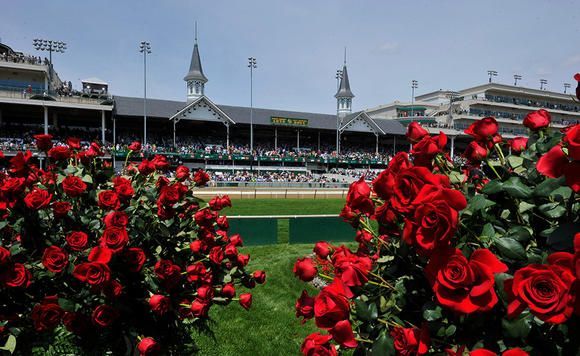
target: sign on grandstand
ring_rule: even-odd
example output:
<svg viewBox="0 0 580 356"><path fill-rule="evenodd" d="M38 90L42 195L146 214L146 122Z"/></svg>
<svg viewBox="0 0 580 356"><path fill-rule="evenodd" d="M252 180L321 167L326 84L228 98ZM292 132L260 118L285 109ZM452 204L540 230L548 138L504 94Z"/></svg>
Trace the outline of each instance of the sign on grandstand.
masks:
<svg viewBox="0 0 580 356"><path fill-rule="evenodd" d="M271 122L273 125L277 125L298 126L308 126L308 119L297 119L293 118L275 117L271 117Z"/></svg>

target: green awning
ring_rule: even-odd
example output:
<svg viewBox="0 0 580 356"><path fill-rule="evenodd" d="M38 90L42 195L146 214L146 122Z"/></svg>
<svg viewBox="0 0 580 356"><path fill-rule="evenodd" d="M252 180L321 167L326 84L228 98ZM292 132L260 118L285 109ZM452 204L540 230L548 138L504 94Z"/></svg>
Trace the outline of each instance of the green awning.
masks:
<svg viewBox="0 0 580 356"><path fill-rule="evenodd" d="M419 111L426 110L426 107L420 106L414 106L410 107L405 107L397 108L398 111Z"/></svg>

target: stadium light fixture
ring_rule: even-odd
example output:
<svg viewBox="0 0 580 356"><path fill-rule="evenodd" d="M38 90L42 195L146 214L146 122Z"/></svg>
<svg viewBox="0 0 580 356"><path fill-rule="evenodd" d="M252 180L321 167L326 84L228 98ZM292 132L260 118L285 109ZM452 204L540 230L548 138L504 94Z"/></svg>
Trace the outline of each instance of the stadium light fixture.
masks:
<svg viewBox="0 0 580 356"><path fill-rule="evenodd" d="M339 90L340 86L340 81L342 78L343 73L340 69L336 71L336 75L335 77L337 81L337 90Z"/></svg>
<svg viewBox="0 0 580 356"><path fill-rule="evenodd" d="M60 53L64 53L67 49L67 45L65 42L42 39L33 39L33 45L36 50L49 52L49 86L48 91L50 91L52 84L52 74L53 70L52 61L52 52Z"/></svg>
<svg viewBox="0 0 580 356"><path fill-rule="evenodd" d="M151 53L151 47L150 42L144 41L140 41L140 51L143 55L144 65L144 70L143 74L144 80L144 99L143 103L144 107L144 121L143 142L143 146L147 145L147 74L147 55Z"/></svg>
<svg viewBox="0 0 580 356"><path fill-rule="evenodd" d="M489 76L489 83L492 83L492 78L498 75L498 72L494 70L488 70L487 72Z"/></svg>
<svg viewBox="0 0 580 356"><path fill-rule="evenodd" d="M540 85L541 83L540 90L546 90L545 84L546 86L548 82L546 79L540 79Z"/></svg>
<svg viewBox="0 0 580 356"><path fill-rule="evenodd" d="M250 148L252 156L253 157L253 147L254 149L253 140L253 69L257 68L257 63L256 58L252 57L248 57L248 66L250 70ZM253 158L252 159L253 162Z"/></svg>
<svg viewBox="0 0 580 356"><path fill-rule="evenodd" d="M514 86L517 86L518 81L522 79L522 76L517 74L514 74Z"/></svg>
<svg viewBox="0 0 580 356"><path fill-rule="evenodd" d="M565 95L567 92L567 88L568 90L571 86L571 84L569 83L565 83L563 84L564 86L564 91Z"/></svg>
<svg viewBox="0 0 580 356"><path fill-rule="evenodd" d="M414 103L415 89L419 88L418 87L418 81L416 80L412 80L412 86L411 84L412 89L411 112L411 117L414 117Z"/></svg>

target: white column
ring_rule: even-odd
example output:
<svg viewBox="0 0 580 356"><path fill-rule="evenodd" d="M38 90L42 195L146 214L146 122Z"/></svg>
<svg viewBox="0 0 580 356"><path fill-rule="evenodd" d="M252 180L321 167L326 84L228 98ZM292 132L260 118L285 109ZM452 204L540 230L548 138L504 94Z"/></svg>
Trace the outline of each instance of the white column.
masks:
<svg viewBox="0 0 580 356"><path fill-rule="evenodd" d="M48 107L44 106L44 133L47 134L48 134Z"/></svg>
<svg viewBox="0 0 580 356"><path fill-rule="evenodd" d="M104 145L105 143L105 132L106 128L105 117L105 112L103 109L101 112L101 144Z"/></svg>
<svg viewBox="0 0 580 356"><path fill-rule="evenodd" d="M379 135L375 133L376 139L376 147L375 154L378 155L379 149Z"/></svg>
<svg viewBox="0 0 580 356"><path fill-rule="evenodd" d="M229 123L226 123L226 136L227 134L226 141L226 147L229 154L230 138L230 127Z"/></svg>
<svg viewBox="0 0 580 356"><path fill-rule="evenodd" d="M278 131L276 126L275 128L275 150L277 150L278 140Z"/></svg>
<svg viewBox="0 0 580 356"><path fill-rule="evenodd" d="M452 160L454 156L454 146L455 136L451 136L451 147L450 154Z"/></svg>
<svg viewBox="0 0 580 356"><path fill-rule="evenodd" d="M176 142L176 118L173 118L173 145L174 149L177 149Z"/></svg>
<svg viewBox="0 0 580 356"><path fill-rule="evenodd" d="M298 128L297 133L297 148L299 151L300 147L300 131Z"/></svg>

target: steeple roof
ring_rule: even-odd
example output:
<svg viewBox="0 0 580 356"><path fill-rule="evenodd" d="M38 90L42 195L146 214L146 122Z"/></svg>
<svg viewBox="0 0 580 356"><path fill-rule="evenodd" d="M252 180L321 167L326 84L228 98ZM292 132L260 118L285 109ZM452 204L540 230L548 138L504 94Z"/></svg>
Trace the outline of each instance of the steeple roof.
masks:
<svg viewBox="0 0 580 356"><path fill-rule="evenodd" d="M184 78L185 81L194 80L198 80L204 83L208 81L207 77L205 76L203 72L198 48L197 39L196 40L193 50L190 67L188 74Z"/></svg>
<svg viewBox="0 0 580 356"><path fill-rule="evenodd" d="M352 98L355 96L352 92L350 88L349 80L347 71L346 62L343 66L341 80L339 89L335 95L335 98Z"/></svg>

